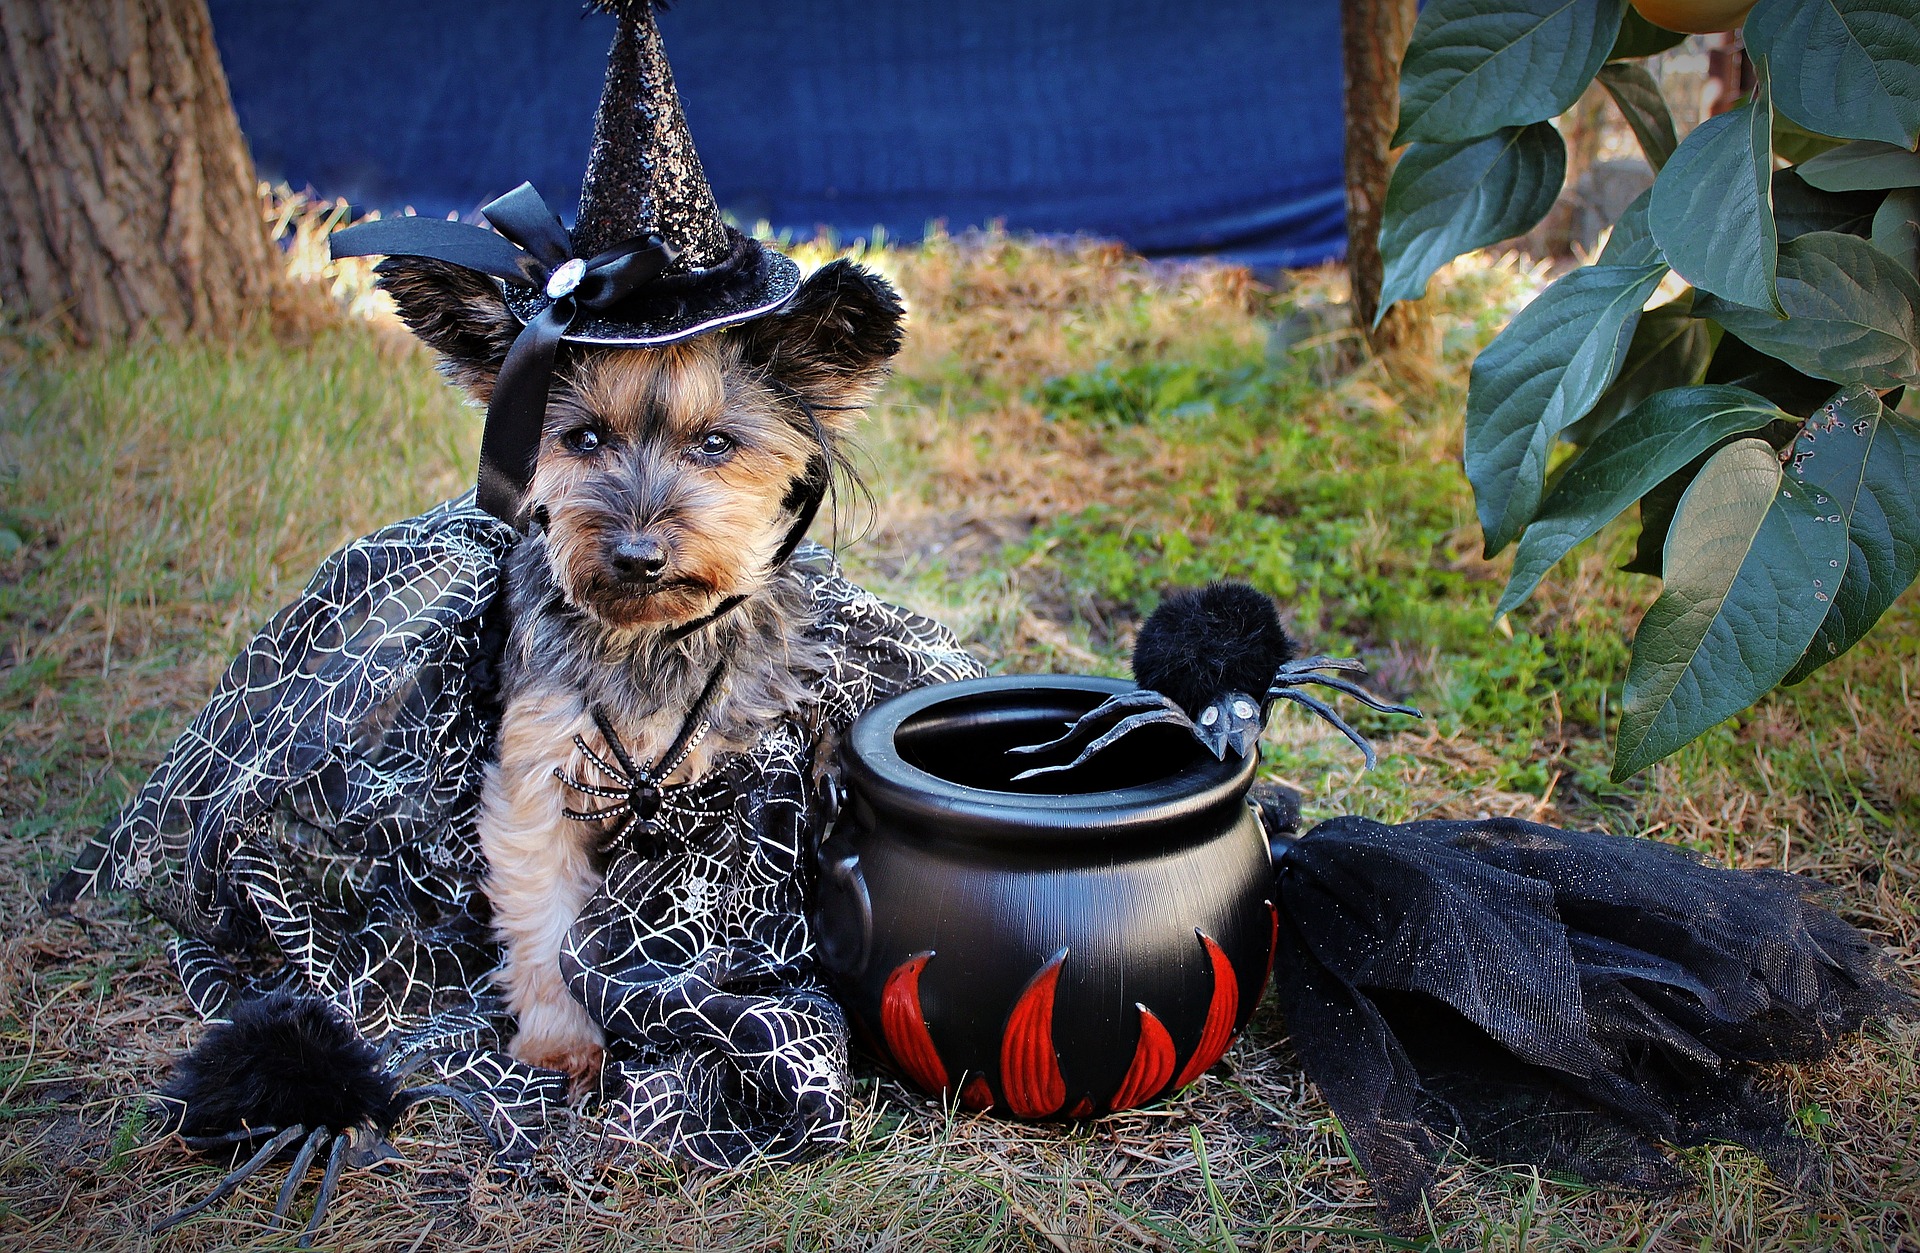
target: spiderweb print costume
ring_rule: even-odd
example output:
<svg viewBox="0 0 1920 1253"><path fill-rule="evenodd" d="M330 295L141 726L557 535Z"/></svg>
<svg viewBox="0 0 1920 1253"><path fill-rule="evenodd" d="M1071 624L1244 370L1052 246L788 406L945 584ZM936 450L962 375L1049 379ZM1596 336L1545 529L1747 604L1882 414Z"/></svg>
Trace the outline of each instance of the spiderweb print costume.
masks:
<svg viewBox="0 0 1920 1253"><path fill-rule="evenodd" d="M211 698L126 809L89 844L48 898L59 905L96 892L133 891L180 933L168 951L197 1012L218 1021L237 999L283 990L330 999L382 1050L388 1073L427 1073L472 1096L491 1118L509 1164L528 1161L567 1100L567 1078L514 1060L503 1051L513 1025L491 981L501 955L489 932L475 813L498 714L495 671L506 627L495 604L515 530L473 506L472 493L350 544L327 559L300 598L277 614L232 663ZM825 550L808 543L790 563L813 605L812 631L832 661L810 708L766 730L751 750L722 758L692 787L670 789L657 810L658 856L620 850L570 932L560 960L569 987L609 1037L600 1098L589 1100L572 1130L599 1145L642 1145L712 1167L791 1158L845 1141L847 1021L816 975L805 909L812 846L833 814L811 775L817 737L842 732L863 710L899 690L979 675L981 667L941 625L884 603L846 580Z"/></svg>

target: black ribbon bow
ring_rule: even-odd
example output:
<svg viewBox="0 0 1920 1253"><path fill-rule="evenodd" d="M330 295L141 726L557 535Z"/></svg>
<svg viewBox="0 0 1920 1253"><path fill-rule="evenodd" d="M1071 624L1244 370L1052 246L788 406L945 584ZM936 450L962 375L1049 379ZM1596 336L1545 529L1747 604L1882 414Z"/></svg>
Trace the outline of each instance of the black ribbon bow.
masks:
<svg viewBox="0 0 1920 1253"><path fill-rule="evenodd" d="M436 218L400 217L364 223L332 235L330 242L334 258L376 255L420 256L488 274L513 285L542 291L552 303L525 324L502 365L488 407L477 476L477 504L492 515L514 524L533 473L558 344L583 312L606 312L658 278L677 257L677 250L656 234L637 235L589 258L577 257L564 225L530 183L523 183L480 210L494 230Z"/></svg>

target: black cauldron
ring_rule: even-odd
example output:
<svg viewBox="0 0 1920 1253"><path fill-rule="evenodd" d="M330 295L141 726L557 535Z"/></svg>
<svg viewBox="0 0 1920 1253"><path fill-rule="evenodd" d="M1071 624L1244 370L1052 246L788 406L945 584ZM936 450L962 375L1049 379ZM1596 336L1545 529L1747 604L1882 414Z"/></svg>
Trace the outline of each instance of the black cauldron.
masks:
<svg viewBox="0 0 1920 1253"><path fill-rule="evenodd" d="M1278 927L1269 844L1246 798L1257 764L1253 756L1219 761L1182 728L1135 733L1075 774L1071 792L1059 792L1059 777L1022 782L1012 778L1030 763L1005 750L1048 740L1128 682L1079 676L1003 676L917 689L877 705L855 723L846 746L844 808L820 849L814 920L822 960L864 1041L922 1089L1024 1118L1083 1118L1136 1106L1188 1083L1217 1061L1252 1013L1268 980Z"/></svg>

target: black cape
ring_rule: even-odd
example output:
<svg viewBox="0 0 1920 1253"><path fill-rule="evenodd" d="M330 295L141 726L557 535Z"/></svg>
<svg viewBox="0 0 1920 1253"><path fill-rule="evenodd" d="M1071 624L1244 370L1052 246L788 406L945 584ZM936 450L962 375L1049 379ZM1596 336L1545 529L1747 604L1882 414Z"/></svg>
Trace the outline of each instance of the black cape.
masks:
<svg viewBox="0 0 1920 1253"><path fill-rule="evenodd" d="M568 1097L565 1077L515 1061L502 1050L514 1027L490 980L500 954L489 932L475 817L497 713L495 668L504 639L502 565L516 532L474 506L471 494L348 544L325 561L300 598L277 614L232 663L211 698L124 811L87 846L48 898L56 906L98 891L133 892L180 933L168 950L196 1010L216 1022L239 1000L285 992L332 1001L379 1050L387 1074L422 1072L473 1096L491 1116L508 1160L527 1160ZM638 1144L712 1167L795 1157L845 1140L848 1033L845 1018L816 975L805 909L813 843L831 814L812 776L814 739L841 731L874 702L915 686L977 676L983 669L942 625L883 602L846 580L824 549L805 544L787 566L812 600L812 631L832 658L812 709L767 729L753 750L724 759L661 815L669 854L651 858L620 851L571 932L562 959L571 986L610 1037L600 1096L575 1113L600 1144Z"/></svg>

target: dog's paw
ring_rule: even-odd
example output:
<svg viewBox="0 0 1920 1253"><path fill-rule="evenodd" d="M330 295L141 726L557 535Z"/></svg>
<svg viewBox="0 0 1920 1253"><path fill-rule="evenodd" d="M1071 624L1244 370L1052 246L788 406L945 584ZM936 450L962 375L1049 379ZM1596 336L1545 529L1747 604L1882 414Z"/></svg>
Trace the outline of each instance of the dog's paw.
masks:
<svg viewBox="0 0 1920 1253"><path fill-rule="evenodd" d="M558 1071L568 1075L572 1094L579 1095L591 1090L597 1086L604 1059L604 1047L598 1042L579 1040L529 1039L525 1032L515 1038L509 1051L515 1058L537 1068Z"/></svg>
<svg viewBox="0 0 1920 1253"><path fill-rule="evenodd" d="M603 1060L604 1035L580 1003L570 997L556 979L514 988L520 995L511 999L517 1015L519 1029L507 1049L514 1058L533 1066L567 1074L576 1095L596 1085Z"/></svg>

